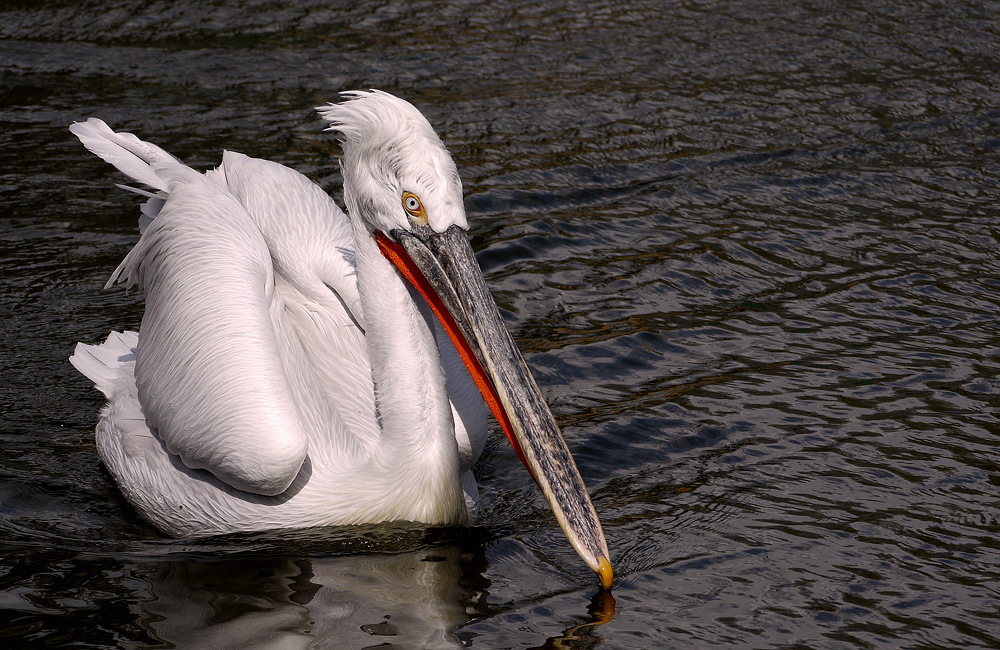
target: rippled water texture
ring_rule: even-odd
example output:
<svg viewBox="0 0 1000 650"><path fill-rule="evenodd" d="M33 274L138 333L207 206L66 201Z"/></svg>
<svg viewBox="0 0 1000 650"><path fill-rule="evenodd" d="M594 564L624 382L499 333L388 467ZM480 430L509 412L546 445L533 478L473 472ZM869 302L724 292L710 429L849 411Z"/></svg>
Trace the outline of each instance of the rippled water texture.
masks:
<svg viewBox="0 0 1000 650"><path fill-rule="evenodd" d="M0 644L15 647L390 647L865 648L1000 647L1000 327L1000 175L1000 17L993 2L762 2L289 2L92 2L0 3L0 442ZM291 165L338 195L337 147L311 109L343 89L379 87L412 100L438 128L462 172L475 247L494 293L565 433L605 525L619 580L610 601L566 543L534 486L506 444L496 440L479 470L487 511L477 527L459 529L394 526L266 534L189 543L164 539L139 521L98 464L92 434L102 397L66 363L75 341L96 342L112 329L138 326L143 297L100 287L136 239L136 199L112 187L121 178L82 148L65 128L90 114L158 143L202 170L216 164L224 147Z"/></svg>

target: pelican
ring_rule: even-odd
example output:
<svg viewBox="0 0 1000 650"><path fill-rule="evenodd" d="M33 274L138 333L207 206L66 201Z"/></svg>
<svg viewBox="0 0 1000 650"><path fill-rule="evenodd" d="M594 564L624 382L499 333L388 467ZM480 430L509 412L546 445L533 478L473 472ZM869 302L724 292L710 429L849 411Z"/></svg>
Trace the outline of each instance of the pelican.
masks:
<svg viewBox="0 0 1000 650"><path fill-rule="evenodd" d="M112 332L102 345L78 344L70 361L108 398L96 428L96 450L127 500L152 524L171 536L211 535L242 531L406 520L431 524L467 524L477 512L478 492L471 468L485 446L487 404L547 501L569 541L607 589L613 575L603 531L575 463L544 400L495 305L469 243L461 182L454 162L426 119L409 102L375 90L342 93L342 101L316 109L341 138L346 215L320 187L287 167L226 150L218 168L199 174L160 148L129 133L117 133L96 117L70 127L88 149L151 190L128 188L148 197L141 207L140 238L106 283L123 282L144 292L145 310L138 332Z"/></svg>

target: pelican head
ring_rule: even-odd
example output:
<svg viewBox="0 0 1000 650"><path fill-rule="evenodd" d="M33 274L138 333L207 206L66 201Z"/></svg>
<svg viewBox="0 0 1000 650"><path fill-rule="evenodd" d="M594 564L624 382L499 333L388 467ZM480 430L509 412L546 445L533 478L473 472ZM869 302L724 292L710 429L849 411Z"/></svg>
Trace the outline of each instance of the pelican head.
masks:
<svg viewBox="0 0 1000 650"><path fill-rule="evenodd" d="M342 136L345 199L352 221L359 218L383 254L425 299L453 341L466 366L525 467L540 488L571 544L608 589L612 584L612 570L603 531L579 472L549 409L501 317L484 280L466 233L468 226L463 204L461 182L454 162L426 119L410 103L380 91L345 92L346 101L317 109Z"/></svg>
<svg viewBox="0 0 1000 650"><path fill-rule="evenodd" d="M321 108L320 112L331 124L330 129L340 132L344 155L341 166L344 174L344 191L349 213L364 220L370 230L388 233L398 229L410 230L411 223L428 225L437 232L443 232L453 224L467 231L468 226L464 208L461 181L455 164L441 141L423 115L408 102L381 91L350 91L342 94L350 100Z"/></svg>

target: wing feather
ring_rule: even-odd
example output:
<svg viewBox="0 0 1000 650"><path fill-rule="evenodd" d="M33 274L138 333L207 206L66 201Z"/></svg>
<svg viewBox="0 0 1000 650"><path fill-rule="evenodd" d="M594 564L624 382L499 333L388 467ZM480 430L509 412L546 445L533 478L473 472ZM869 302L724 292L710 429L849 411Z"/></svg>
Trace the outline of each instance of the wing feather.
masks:
<svg viewBox="0 0 1000 650"><path fill-rule="evenodd" d="M267 495L281 493L296 476L307 452L307 440L283 369L272 316L275 293L270 255L262 236L242 205L222 188L188 168L177 165L153 165L157 175L164 180L169 197L120 268L123 279L144 289L146 307L140 331L135 370L136 388L147 420L167 447L189 467L208 470L224 482L240 490Z"/></svg>
<svg viewBox="0 0 1000 650"><path fill-rule="evenodd" d="M379 433L374 414L374 393L363 330L364 320L357 283L354 241L348 217L321 188L300 173L282 165L227 150L221 166L206 175L237 198L257 225L268 247L274 269L275 285L284 309L276 317L277 328L294 332L295 341L283 340L282 354L301 415L308 429L323 440L309 450L311 456L321 453L329 457L322 460L343 467L362 461L378 442Z"/></svg>
<svg viewBox="0 0 1000 650"><path fill-rule="evenodd" d="M283 165L226 150L221 167L206 174L237 198L257 224L270 252L276 274L281 276L298 290L304 298L326 305L331 312L347 310L355 322L363 327L363 317L357 282L354 242L348 219L326 192L302 174ZM332 305L329 301L339 300L343 305Z"/></svg>

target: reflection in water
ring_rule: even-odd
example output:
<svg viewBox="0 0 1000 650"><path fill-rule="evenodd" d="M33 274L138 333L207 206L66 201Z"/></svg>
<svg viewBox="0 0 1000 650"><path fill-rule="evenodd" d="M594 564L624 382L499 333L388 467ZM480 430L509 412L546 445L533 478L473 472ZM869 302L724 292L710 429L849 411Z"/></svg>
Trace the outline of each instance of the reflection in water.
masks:
<svg viewBox="0 0 1000 650"><path fill-rule="evenodd" d="M594 628L611 621L615 613L616 601L610 591L600 590L595 594L588 609L588 613L592 619L589 623L573 626L565 630L560 636L547 639L543 645L531 648L528 650L562 650L566 649L581 650L595 647L603 643L604 639L594 633Z"/></svg>
<svg viewBox="0 0 1000 650"><path fill-rule="evenodd" d="M461 549L453 547L387 555L380 554L305 558L245 558L217 561L212 559L168 561L149 567L149 600L137 603L139 623L151 636L180 648L363 648L388 643L395 648L438 648L463 647L453 631L470 618L466 612L479 595L463 590Z"/></svg>
<svg viewBox="0 0 1000 650"><path fill-rule="evenodd" d="M477 635L460 628L476 618L496 613L486 601L489 582L482 573L488 566L483 544L434 548L387 554L360 554L326 557L243 557L220 560L210 556L138 563L135 571L144 578L146 597L135 602L136 623L153 639L180 648L207 649L390 648L462 648ZM599 590L588 605L589 622L572 626L533 649L592 648L604 642L593 629L610 621L615 614L615 600L610 592Z"/></svg>

